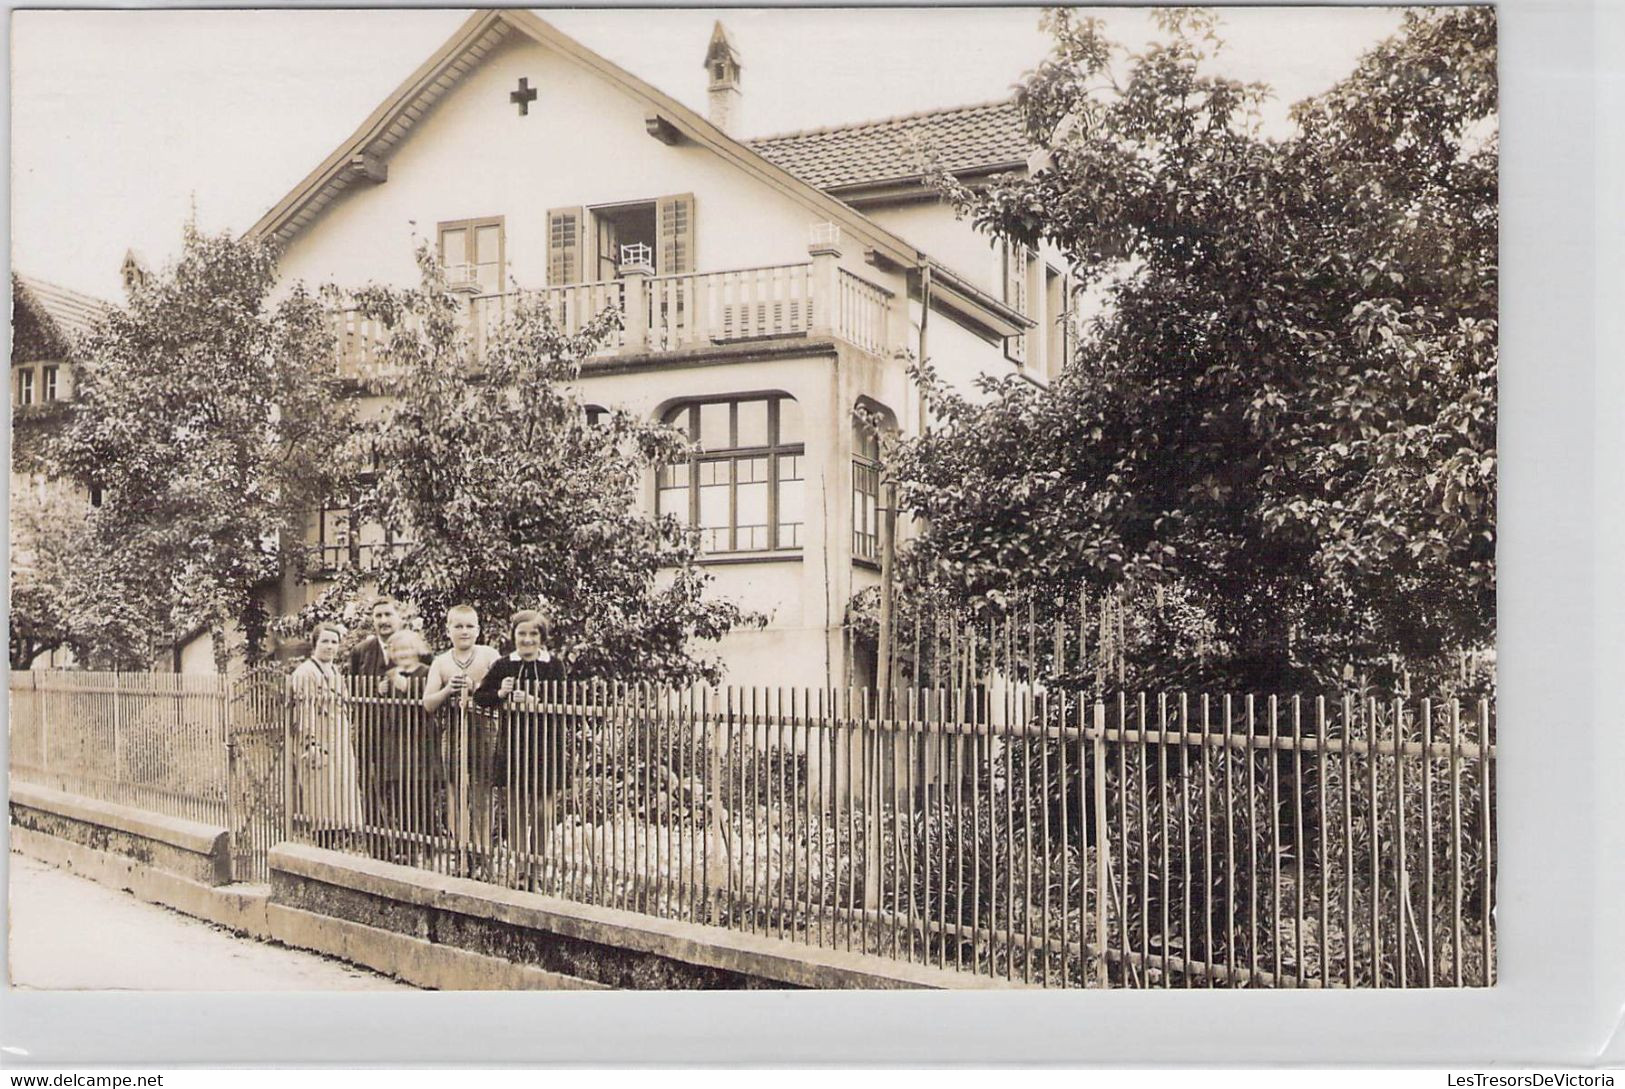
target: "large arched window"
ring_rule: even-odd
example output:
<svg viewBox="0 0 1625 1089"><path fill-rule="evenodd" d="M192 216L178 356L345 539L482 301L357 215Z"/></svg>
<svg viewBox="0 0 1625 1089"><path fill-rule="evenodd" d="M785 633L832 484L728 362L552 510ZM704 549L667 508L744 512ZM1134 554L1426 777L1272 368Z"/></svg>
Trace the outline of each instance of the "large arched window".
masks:
<svg viewBox="0 0 1625 1089"><path fill-rule="evenodd" d="M661 514L672 514L700 531L702 548L709 553L786 551L801 548L803 527L804 443L799 406L792 397L780 394L686 402L669 410L662 420L686 434L696 446L690 460L661 469L658 479L658 508Z"/></svg>

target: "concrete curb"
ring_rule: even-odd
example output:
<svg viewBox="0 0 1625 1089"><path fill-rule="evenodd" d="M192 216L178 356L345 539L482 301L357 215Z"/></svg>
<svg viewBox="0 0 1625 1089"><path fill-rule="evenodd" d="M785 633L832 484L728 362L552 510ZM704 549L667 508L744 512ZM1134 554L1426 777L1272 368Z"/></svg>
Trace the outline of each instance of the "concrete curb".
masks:
<svg viewBox="0 0 1625 1089"><path fill-rule="evenodd" d="M41 810L110 828L200 854L211 855L224 850L230 834L226 828L186 819L157 814L116 803L101 801L27 783L14 782L10 785L9 804Z"/></svg>
<svg viewBox="0 0 1625 1089"><path fill-rule="evenodd" d="M276 903L268 904L268 917L274 937L283 944L333 956L394 977L418 987L443 990L560 990L607 989L603 985L531 966L522 965L405 935Z"/></svg>
<svg viewBox="0 0 1625 1089"><path fill-rule="evenodd" d="M784 943L776 940L683 921L664 919L497 887L302 844L283 843L271 849L270 864L274 889L280 875L358 892L386 904L405 904L487 921L517 930L549 933L580 942L687 963L791 987L821 989L999 989L1000 982L918 965L901 964L876 957Z"/></svg>
<svg viewBox="0 0 1625 1089"><path fill-rule="evenodd" d="M154 869L167 871L190 883L221 886L232 882L231 834L227 828L153 813L116 803L95 800L32 784L12 783L8 800L12 825L115 855L126 856Z"/></svg>

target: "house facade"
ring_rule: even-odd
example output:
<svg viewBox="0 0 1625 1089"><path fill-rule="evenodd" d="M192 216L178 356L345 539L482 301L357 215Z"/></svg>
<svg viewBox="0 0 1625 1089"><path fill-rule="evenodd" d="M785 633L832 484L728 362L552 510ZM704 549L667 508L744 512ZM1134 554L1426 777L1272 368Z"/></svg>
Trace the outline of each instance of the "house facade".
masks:
<svg viewBox="0 0 1625 1089"><path fill-rule="evenodd" d="M696 442L692 460L650 476L644 498L649 510L674 514L698 529L716 593L768 614L767 628L730 634L722 649L730 683L837 686L870 682L873 668L853 649L845 618L849 599L880 577L880 476L871 418L911 435L928 423L906 367L922 351L946 380L967 388L979 374L1018 374L1045 383L1066 354L1072 286L1055 256L995 243L956 217L921 180L924 150L965 179L1024 168L1027 146L1015 107L1007 102L741 142L730 134L746 99L743 59L719 24L703 52L711 116L701 116L523 10L477 12L334 152L251 229L283 245L282 276L314 284L415 283L415 246L433 245L467 301L470 335L477 341L520 292L541 293L561 325L577 328L609 304L621 308L625 328L583 367L579 391L590 405L621 408L680 428ZM396 545L337 506L312 515L306 538L330 568L386 564ZM364 379L378 339L353 313L339 313L339 368ZM281 608L296 610L316 588L286 583Z"/></svg>
<svg viewBox="0 0 1625 1089"><path fill-rule="evenodd" d="M12 343L10 373L12 416L12 455L9 480L11 512L10 557L13 589L26 585L35 571L34 514L100 500L72 483L48 472L42 454L44 444L68 422L75 397L79 344L108 303L87 294L14 272L12 276ZM28 642L23 657L32 657L33 668L47 668L69 664L72 656L60 649L32 655L35 644Z"/></svg>

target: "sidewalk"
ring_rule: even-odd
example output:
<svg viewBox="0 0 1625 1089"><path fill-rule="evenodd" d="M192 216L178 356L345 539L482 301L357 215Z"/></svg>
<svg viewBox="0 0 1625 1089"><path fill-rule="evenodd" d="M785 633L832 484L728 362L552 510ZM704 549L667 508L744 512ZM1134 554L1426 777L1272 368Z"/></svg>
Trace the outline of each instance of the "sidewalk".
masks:
<svg viewBox="0 0 1625 1089"><path fill-rule="evenodd" d="M235 991L311 990L336 991L411 990L408 986L359 968L309 953L238 937L202 921L144 902L87 879L13 852L9 857L9 978L12 986L27 989L77 989Z"/></svg>

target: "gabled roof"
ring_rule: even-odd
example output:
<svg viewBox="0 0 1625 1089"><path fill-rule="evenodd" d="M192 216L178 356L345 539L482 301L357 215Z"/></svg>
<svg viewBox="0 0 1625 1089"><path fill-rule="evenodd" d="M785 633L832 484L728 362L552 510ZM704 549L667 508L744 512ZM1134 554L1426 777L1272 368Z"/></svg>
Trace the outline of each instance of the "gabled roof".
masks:
<svg viewBox="0 0 1625 1089"><path fill-rule="evenodd" d="M437 52L415 71L335 151L247 231L247 236L290 240L351 185L375 183L387 177L387 158L421 118L493 49L512 34L520 34L567 57L645 103L651 133L658 131L708 149L740 170L798 202L822 220L838 224L846 237L878 263L911 269L922 268L929 260L926 254L858 210L722 131L702 116L593 51L525 9L475 11ZM1004 336L1031 326L1032 321L973 286L954 277L957 293L974 318Z"/></svg>
<svg viewBox="0 0 1625 1089"><path fill-rule="evenodd" d="M828 190L919 177L929 157L959 175L1023 166L1032 146L1025 132L1021 109L1011 100L947 109L927 111L870 122L787 133L750 140L750 148L812 185Z"/></svg>
<svg viewBox="0 0 1625 1089"><path fill-rule="evenodd" d="M922 257L914 247L862 214L759 155L687 107L579 43L527 10L506 9L473 13L450 39L380 105L340 147L248 230L251 237L292 238L350 185L378 179L391 151L423 116L498 44L515 32L557 51L645 102L653 115L687 141L707 148L742 170L797 200L821 218L839 224L854 243L900 265L916 267Z"/></svg>
<svg viewBox="0 0 1625 1089"><path fill-rule="evenodd" d="M56 330L70 345L89 332L97 319L112 306L107 301L75 290L14 272L13 277L15 292L26 300L40 317L50 322Z"/></svg>

